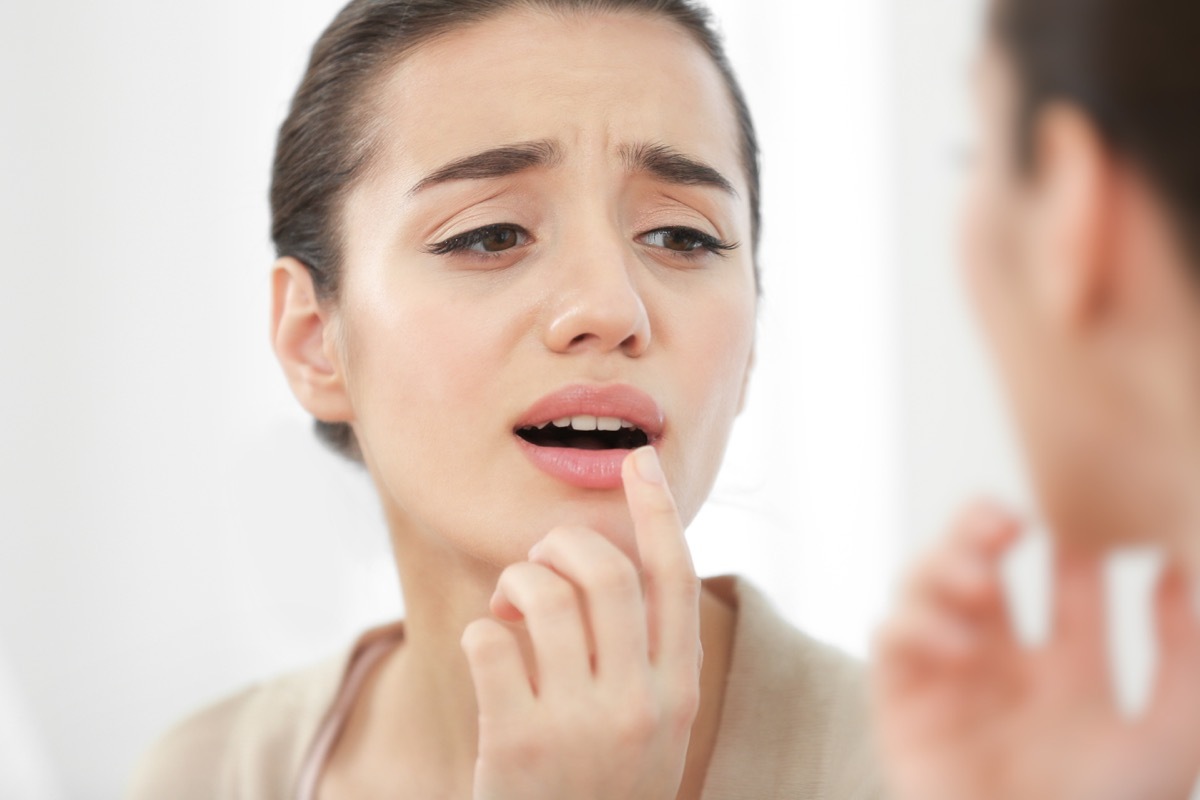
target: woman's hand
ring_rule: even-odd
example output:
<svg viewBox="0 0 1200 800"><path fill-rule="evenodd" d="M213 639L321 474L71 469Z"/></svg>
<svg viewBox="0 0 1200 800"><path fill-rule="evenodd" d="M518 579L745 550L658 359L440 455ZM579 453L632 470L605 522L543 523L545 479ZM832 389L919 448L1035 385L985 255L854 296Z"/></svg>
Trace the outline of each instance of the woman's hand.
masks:
<svg viewBox="0 0 1200 800"><path fill-rule="evenodd" d="M1017 639L1007 615L999 573L999 560L1019 535L1018 525L995 509L980 507L964 517L951 537L918 569L900 608L879 636L874 673L875 703L887 771L897 799L918 800L1187 800L1200 770L1200 617L1192 607L1185 582L1178 572L1167 572L1157 590L1156 605L1160 665L1150 706L1137 719L1126 718L1118 709L1111 688L1105 637L1105 609L1101 564L1096 556L1059 552L1055 572L1055 608L1050 640L1038 649L1025 648Z"/></svg>
<svg viewBox="0 0 1200 800"><path fill-rule="evenodd" d="M462 637L479 704L479 747L474 786L475 800L668 800L676 797L699 700L700 661L699 612L700 589L675 506L653 448L641 448L624 461L623 478L641 562L641 571L608 539L589 529L556 529L531 550L529 561L511 565L502 575L491 607L498 618L523 624L532 647L532 669L527 668L516 633L494 619L473 622Z"/></svg>

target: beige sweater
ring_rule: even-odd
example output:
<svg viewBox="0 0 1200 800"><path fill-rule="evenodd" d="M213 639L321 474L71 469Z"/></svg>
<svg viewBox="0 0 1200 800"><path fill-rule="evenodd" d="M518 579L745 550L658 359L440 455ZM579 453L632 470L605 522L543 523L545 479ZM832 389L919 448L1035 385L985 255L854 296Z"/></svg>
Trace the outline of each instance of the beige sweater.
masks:
<svg viewBox="0 0 1200 800"><path fill-rule="evenodd" d="M721 723L703 791L703 800L869 800L883 796L868 737L862 668L840 653L805 636L780 618L762 594L736 577L705 580L705 587L729 602L738 613ZM336 706L346 701L345 677L363 648L360 644L338 658L244 691L179 724L150 751L134 777L129 800L297 800L303 770L319 770L318 734L336 728Z"/></svg>

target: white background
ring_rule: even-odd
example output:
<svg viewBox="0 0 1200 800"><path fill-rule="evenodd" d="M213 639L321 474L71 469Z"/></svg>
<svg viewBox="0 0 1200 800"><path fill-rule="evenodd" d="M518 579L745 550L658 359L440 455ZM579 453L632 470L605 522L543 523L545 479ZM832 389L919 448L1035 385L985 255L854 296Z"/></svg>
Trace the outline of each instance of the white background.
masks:
<svg viewBox="0 0 1200 800"><path fill-rule="evenodd" d="M274 134L314 39L340 6L339 0L179 3L73 1L0 5L0 552L0 798L116 798L138 753L179 716L240 686L338 651L366 625L401 614L380 517L361 473L321 450L283 383L267 344L268 223L266 193ZM690 533L701 572L741 572L765 588L798 626L863 655L901 566L969 494L984 488L1020 500L1020 471L957 283L953 239L958 150L966 143L966 77L978 0L723 0L714 4L761 130L765 176L764 300L756 381L711 502Z"/></svg>

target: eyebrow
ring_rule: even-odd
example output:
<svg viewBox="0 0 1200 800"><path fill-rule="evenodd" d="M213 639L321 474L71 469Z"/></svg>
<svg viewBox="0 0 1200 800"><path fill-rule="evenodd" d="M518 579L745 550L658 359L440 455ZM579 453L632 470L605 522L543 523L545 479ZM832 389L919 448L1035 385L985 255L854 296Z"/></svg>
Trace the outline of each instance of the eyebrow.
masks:
<svg viewBox="0 0 1200 800"><path fill-rule="evenodd" d="M687 156L666 144L642 143L631 145L625 145L620 148L620 154L630 172L637 173L647 173L667 184L710 186L732 195L737 195L732 183L717 170L701 161Z"/></svg>
<svg viewBox="0 0 1200 800"><path fill-rule="evenodd" d="M554 167L561 163L563 156L561 147L552 140L540 140L497 147L449 162L416 183L407 193L411 196L435 185L462 180L481 180L505 177L536 168ZM732 183L714 168L665 144L641 143L620 146L619 155L630 173L647 173L668 184L710 186L732 195L737 195Z"/></svg>
<svg viewBox="0 0 1200 800"><path fill-rule="evenodd" d="M504 177L535 168L552 167L558 164L562 157L561 149L554 141L542 140L502 146L464 157L446 164L416 183L409 191L410 197L431 186L458 180L480 180Z"/></svg>

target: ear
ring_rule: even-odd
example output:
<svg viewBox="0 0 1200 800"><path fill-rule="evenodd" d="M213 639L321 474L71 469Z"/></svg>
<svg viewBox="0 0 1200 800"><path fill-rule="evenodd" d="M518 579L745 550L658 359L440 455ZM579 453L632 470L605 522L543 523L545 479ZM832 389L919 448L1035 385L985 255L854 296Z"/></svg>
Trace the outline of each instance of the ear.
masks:
<svg viewBox="0 0 1200 800"><path fill-rule="evenodd" d="M283 257L275 263L272 273L272 345L293 392L304 408L317 419L326 422L351 422L353 417L331 315L318 301L312 277L307 267L295 258Z"/></svg>
<svg viewBox="0 0 1200 800"><path fill-rule="evenodd" d="M1115 158L1092 122L1076 108L1062 104L1050 106L1040 114L1035 127L1035 195L1031 206L1033 238L1033 285L1042 309L1057 323L1073 328L1087 325L1104 311L1116 278L1112 260L1113 212L1117 187Z"/></svg>

